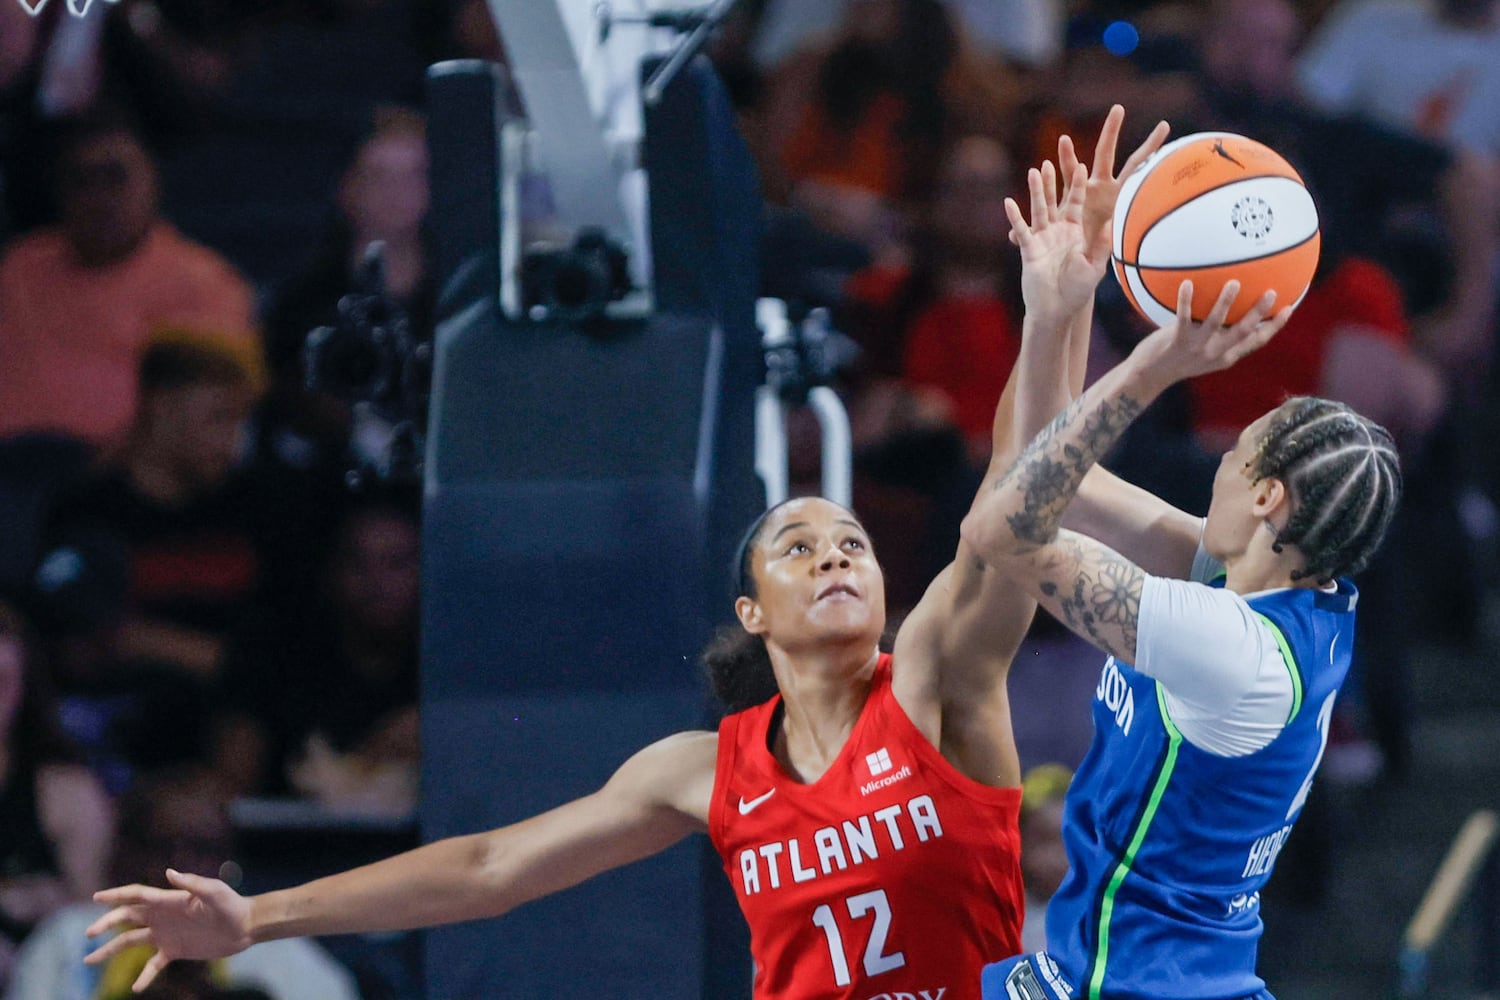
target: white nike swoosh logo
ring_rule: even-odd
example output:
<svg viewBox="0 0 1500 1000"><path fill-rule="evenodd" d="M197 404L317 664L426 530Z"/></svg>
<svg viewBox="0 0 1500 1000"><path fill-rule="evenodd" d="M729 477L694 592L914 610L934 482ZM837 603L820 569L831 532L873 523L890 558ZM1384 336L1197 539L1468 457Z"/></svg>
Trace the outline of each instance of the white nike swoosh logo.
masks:
<svg viewBox="0 0 1500 1000"><path fill-rule="evenodd" d="M777 789L774 786L771 790L751 800L747 801L741 796L738 805L739 814L743 816L749 814L773 795Z"/></svg>

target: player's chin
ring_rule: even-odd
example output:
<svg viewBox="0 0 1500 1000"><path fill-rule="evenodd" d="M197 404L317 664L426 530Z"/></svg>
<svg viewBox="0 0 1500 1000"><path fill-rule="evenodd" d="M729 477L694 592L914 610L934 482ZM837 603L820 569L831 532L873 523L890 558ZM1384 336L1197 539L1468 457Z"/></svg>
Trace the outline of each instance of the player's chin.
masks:
<svg viewBox="0 0 1500 1000"><path fill-rule="evenodd" d="M881 626L877 624L870 608L862 602L847 601L825 606L815 606L809 617L820 638L830 641L845 641L860 638L872 633L878 638Z"/></svg>

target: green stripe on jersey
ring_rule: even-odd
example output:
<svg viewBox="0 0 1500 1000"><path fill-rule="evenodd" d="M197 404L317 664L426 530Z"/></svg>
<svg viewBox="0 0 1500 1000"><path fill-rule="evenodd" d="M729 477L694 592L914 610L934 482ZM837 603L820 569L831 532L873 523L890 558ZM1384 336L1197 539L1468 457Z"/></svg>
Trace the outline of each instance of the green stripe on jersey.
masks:
<svg viewBox="0 0 1500 1000"><path fill-rule="evenodd" d="M1256 617L1270 629L1275 638L1284 661L1289 671L1293 686L1293 703L1286 722L1289 726L1300 710L1303 699L1303 685L1301 675L1288 641L1279 626L1262 614L1256 611Z"/></svg>
<svg viewBox="0 0 1500 1000"><path fill-rule="evenodd" d="M1144 840L1174 771L1183 737L1171 719L1166 706L1163 687L1157 681L1156 690L1159 710L1169 738L1167 753L1143 814L1134 832L1124 855L1116 867L1105 891L1101 905L1099 939L1088 994L1089 1000L1099 1000L1108 960L1110 927L1115 897L1121 885L1130 872L1135 858Z"/></svg>

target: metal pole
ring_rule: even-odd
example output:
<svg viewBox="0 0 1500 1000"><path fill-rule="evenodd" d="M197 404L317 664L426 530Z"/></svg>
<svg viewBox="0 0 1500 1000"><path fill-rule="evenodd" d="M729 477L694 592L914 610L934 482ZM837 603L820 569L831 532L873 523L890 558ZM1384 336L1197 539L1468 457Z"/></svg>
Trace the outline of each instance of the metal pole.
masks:
<svg viewBox="0 0 1500 1000"><path fill-rule="evenodd" d="M809 391L808 404L818 421L821 433L821 491L823 496L847 508L852 506L852 434L847 413L835 390L825 386L816 386Z"/></svg>
<svg viewBox="0 0 1500 1000"><path fill-rule="evenodd" d="M687 63L707 42L718 25L728 14L738 0L719 0L703 16L702 22L677 45L670 57L655 70L644 86L642 92L643 102L650 107L659 103L665 89Z"/></svg>
<svg viewBox="0 0 1500 1000"><path fill-rule="evenodd" d="M789 484L787 446L783 405L777 392L773 387L764 385L757 388L755 406L755 469L764 484L767 509L788 498Z"/></svg>

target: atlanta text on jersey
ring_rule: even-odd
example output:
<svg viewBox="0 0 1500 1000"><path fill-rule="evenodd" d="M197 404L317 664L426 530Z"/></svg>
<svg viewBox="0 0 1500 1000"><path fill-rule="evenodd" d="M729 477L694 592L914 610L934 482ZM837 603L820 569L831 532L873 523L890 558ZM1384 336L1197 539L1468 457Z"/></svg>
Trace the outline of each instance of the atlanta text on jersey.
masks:
<svg viewBox="0 0 1500 1000"><path fill-rule="evenodd" d="M877 858L881 851L902 851L914 842L925 843L944 834L932 797L924 794L911 799L904 806L898 803L842 822L840 826L826 826L814 831L811 837L772 842L757 848L740 851L739 860L745 895L759 893L767 884L770 889L781 888L783 880L783 860L793 883L800 883ZM767 877L763 886L762 871Z"/></svg>

